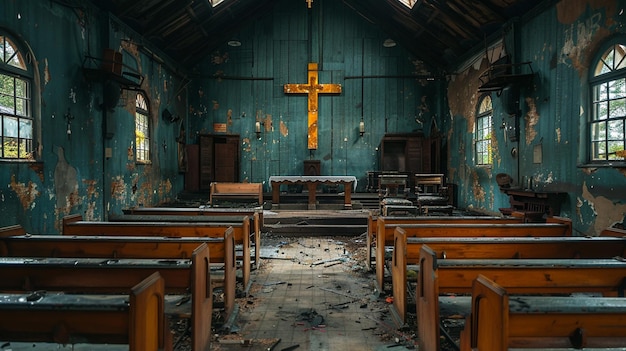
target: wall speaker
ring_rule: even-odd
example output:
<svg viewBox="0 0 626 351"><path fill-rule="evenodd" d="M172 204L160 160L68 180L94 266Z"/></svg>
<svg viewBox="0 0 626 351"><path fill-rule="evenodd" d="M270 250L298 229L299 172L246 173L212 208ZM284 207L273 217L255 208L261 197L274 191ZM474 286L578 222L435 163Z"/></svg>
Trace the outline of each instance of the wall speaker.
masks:
<svg viewBox="0 0 626 351"><path fill-rule="evenodd" d="M517 115L519 111L519 101L520 91L518 86L514 84L510 84L503 88L500 98L504 111L505 112L510 115Z"/></svg>

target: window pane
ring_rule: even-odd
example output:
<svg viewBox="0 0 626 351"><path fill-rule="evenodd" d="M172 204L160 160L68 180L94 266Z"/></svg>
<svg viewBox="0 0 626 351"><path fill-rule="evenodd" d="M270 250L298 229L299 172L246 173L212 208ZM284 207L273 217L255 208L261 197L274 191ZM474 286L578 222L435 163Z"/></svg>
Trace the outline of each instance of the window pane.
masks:
<svg viewBox="0 0 626 351"><path fill-rule="evenodd" d="M24 99L17 99L16 102L16 109L15 113L19 116L29 117L29 112L28 107L29 105L29 101Z"/></svg>
<svg viewBox="0 0 626 351"><path fill-rule="evenodd" d="M3 119L3 135L7 137L18 137L18 123L17 118L9 117L5 116Z"/></svg>
<svg viewBox="0 0 626 351"><path fill-rule="evenodd" d="M615 69L617 70L621 69L626 68L626 45L619 44L615 46L616 60L616 64Z"/></svg>
<svg viewBox="0 0 626 351"><path fill-rule="evenodd" d="M5 75L0 75L0 106L4 107L9 111L4 111L2 112L13 113L14 111L15 105L14 98L14 80L12 77Z"/></svg>
<svg viewBox="0 0 626 351"><path fill-rule="evenodd" d="M626 89L625 80L623 79L619 79L614 81L609 82L609 98L612 99L621 98L626 97Z"/></svg>
<svg viewBox="0 0 626 351"><path fill-rule="evenodd" d="M29 97L28 96L28 88L27 84L24 80L16 79L14 85L15 83L15 93L16 97L25 98Z"/></svg>
<svg viewBox="0 0 626 351"><path fill-rule="evenodd" d="M594 94L593 95L593 101L596 102L600 101L604 101L608 99L608 88L606 83L602 83L604 84L599 84L593 87Z"/></svg>
<svg viewBox="0 0 626 351"><path fill-rule="evenodd" d="M20 119L20 128L19 132L20 134L20 138L31 139L33 138L32 127L32 120L28 119Z"/></svg>
<svg viewBox="0 0 626 351"><path fill-rule="evenodd" d="M611 141L608 143L609 151L609 159L622 159L622 158L616 155L616 151L624 150L624 145L623 141Z"/></svg>
<svg viewBox="0 0 626 351"><path fill-rule="evenodd" d="M19 139L19 147L18 152L19 150L18 157L21 158L31 158L32 156L32 148L31 150L32 143L30 140L26 139Z"/></svg>
<svg viewBox="0 0 626 351"><path fill-rule="evenodd" d="M592 141L601 141L606 140L606 123L602 122L600 123L594 123L592 124L592 128L591 137Z"/></svg>
<svg viewBox="0 0 626 351"><path fill-rule="evenodd" d="M617 118L626 116L626 110L625 106L626 100L624 99L620 99L616 100L613 100L609 102L609 118Z"/></svg>
<svg viewBox="0 0 626 351"><path fill-rule="evenodd" d="M593 142L592 145L592 160L598 161L599 160L605 160L606 156L605 143L603 142Z"/></svg>
<svg viewBox="0 0 626 351"><path fill-rule="evenodd" d="M601 102L603 103L599 103L595 104L595 113L593 117L594 120L603 120L607 119L608 115L608 102Z"/></svg>
<svg viewBox="0 0 626 351"><path fill-rule="evenodd" d="M610 121L608 126L609 134L608 139L611 140L624 140L624 120L618 120L614 121Z"/></svg>

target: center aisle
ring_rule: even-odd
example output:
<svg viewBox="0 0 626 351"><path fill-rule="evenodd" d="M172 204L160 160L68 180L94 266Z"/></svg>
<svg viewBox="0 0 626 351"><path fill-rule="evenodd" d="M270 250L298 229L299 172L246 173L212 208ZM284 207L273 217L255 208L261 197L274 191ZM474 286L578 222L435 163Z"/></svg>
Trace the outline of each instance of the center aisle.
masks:
<svg viewBox="0 0 626 351"><path fill-rule="evenodd" d="M268 236L263 238L262 261L261 267L255 273L248 297L239 299L240 309L236 324L239 329L237 333L226 336L214 342L216 350L230 350L229 346L238 339L250 342L253 350L255 345L263 345L262 350L388 350L391 345L395 351L414 347L414 332L401 333L394 323L385 297L378 294L373 273L365 271L364 263L364 237L282 237Z"/></svg>

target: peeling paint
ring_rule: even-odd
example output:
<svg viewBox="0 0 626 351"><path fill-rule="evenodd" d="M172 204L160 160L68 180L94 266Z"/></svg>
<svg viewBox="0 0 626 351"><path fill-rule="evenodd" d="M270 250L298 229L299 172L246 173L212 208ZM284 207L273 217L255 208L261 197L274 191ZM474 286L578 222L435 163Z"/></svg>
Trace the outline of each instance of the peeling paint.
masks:
<svg viewBox="0 0 626 351"><path fill-rule="evenodd" d="M134 146L131 144L127 149L127 157L129 161L134 161Z"/></svg>
<svg viewBox="0 0 626 351"><path fill-rule="evenodd" d="M479 180L479 176L476 170L472 170L472 192L474 196L474 199L480 202L484 202L485 200L485 196L486 192L485 191L480 184Z"/></svg>
<svg viewBox="0 0 626 351"><path fill-rule="evenodd" d="M272 115L270 114L266 114L264 120L263 118L264 129L265 127L265 132L269 132L273 131L273 122Z"/></svg>
<svg viewBox="0 0 626 351"><path fill-rule="evenodd" d="M171 179L166 179L162 181L161 181L158 188L158 196L161 202L167 200L169 194L171 194L172 188L172 184L170 180Z"/></svg>
<svg viewBox="0 0 626 351"><path fill-rule="evenodd" d="M17 183L15 175L12 175L11 178L10 188L16 193L24 210L31 209L35 207L36 203L35 202L36 198L41 194L37 189L37 185L31 181L27 185L23 183Z"/></svg>
<svg viewBox="0 0 626 351"><path fill-rule="evenodd" d="M560 128L556 128L555 132L556 134L556 138L557 144L560 144L561 140L561 130Z"/></svg>
<svg viewBox="0 0 626 351"><path fill-rule="evenodd" d="M51 80L51 76L48 62L47 58L44 58L44 85L47 85Z"/></svg>
<svg viewBox="0 0 626 351"><path fill-rule="evenodd" d="M126 197L127 192L126 190L126 186L124 180L121 176L116 176L111 182L111 198L113 198L119 201L123 201Z"/></svg>
<svg viewBox="0 0 626 351"><path fill-rule="evenodd" d="M537 132L534 127L538 124L540 117L537 111L535 102L532 97L527 97L525 100L527 104L528 108L528 112L525 116L525 122L526 144L530 145L537 135Z"/></svg>
<svg viewBox="0 0 626 351"><path fill-rule="evenodd" d="M478 69L471 67L466 70L455 77L454 81L450 82L448 89L448 100L450 107L450 112L452 116L463 116L467 121L467 132L473 132L475 120L476 106L477 100L479 96L477 92L480 85L479 77L488 67L488 61L484 59L480 61L480 65Z"/></svg>
<svg viewBox="0 0 626 351"><path fill-rule="evenodd" d="M283 137L284 137L288 136L289 132L289 130L287 126L284 122L285 121L281 120L279 125L280 129L280 132Z"/></svg>
<svg viewBox="0 0 626 351"><path fill-rule="evenodd" d="M492 131L491 134L491 145L492 163L497 165L500 166L502 159L500 154L498 141L496 135L496 133Z"/></svg>
<svg viewBox="0 0 626 351"><path fill-rule="evenodd" d="M54 172L54 190L57 201L56 202L56 211L60 214L69 214L74 206L79 203L78 192L78 182L76 169L67 162L64 155L64 149L58 146L57 151L58 160Z"/></svg>
<svg viewBox="0 0 626 351"><path fill-rule="evenodd" d="M617 204L603 196L594 197L589 190L585 182L582 186L582 197L593 210L595 217L593 225L593 233L588 233L592 235L598 235L604 229L612 226L617 222L622 223L626 214L626 204Z"/></svg>
<svg viewBox="0 0 626 351"><path fill-rule="evenodd" d="M564 24L565 40L558 61L564 64L573 66L581 77L586 71L588 66L588 62L595 51L597 46L606 36L610 35L610 30L606 29L615 24L613 19L617 12L617 3L613 0L590 0L586 1L561 1L556 5L558 21ZM588 16L585 14L590 7L594 13ZM577 20L583 16L586 18L581 21ZM603 24L603 14L605 14L606 18Z"/></svg>

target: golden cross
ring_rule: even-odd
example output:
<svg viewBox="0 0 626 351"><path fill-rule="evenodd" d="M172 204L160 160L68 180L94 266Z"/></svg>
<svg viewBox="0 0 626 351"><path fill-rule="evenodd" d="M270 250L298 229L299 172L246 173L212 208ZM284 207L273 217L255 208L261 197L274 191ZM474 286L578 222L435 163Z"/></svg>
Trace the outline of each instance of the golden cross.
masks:
<svg viewBox="0 0 626 351"><path fill-rule="evenodd" d="M309 9L312 8L312 4L313 0L306 0Z"/></svg>
<svg viewBox="0 0 626 351"><path fill-rule="evenodd" d="M318 94L338 94L342 92L341 84L318 84L318 67L317 63L308 63L308 84L284 84L284 93L289 94L308 94L308 150L317 149L318 141Z"/></svg>

